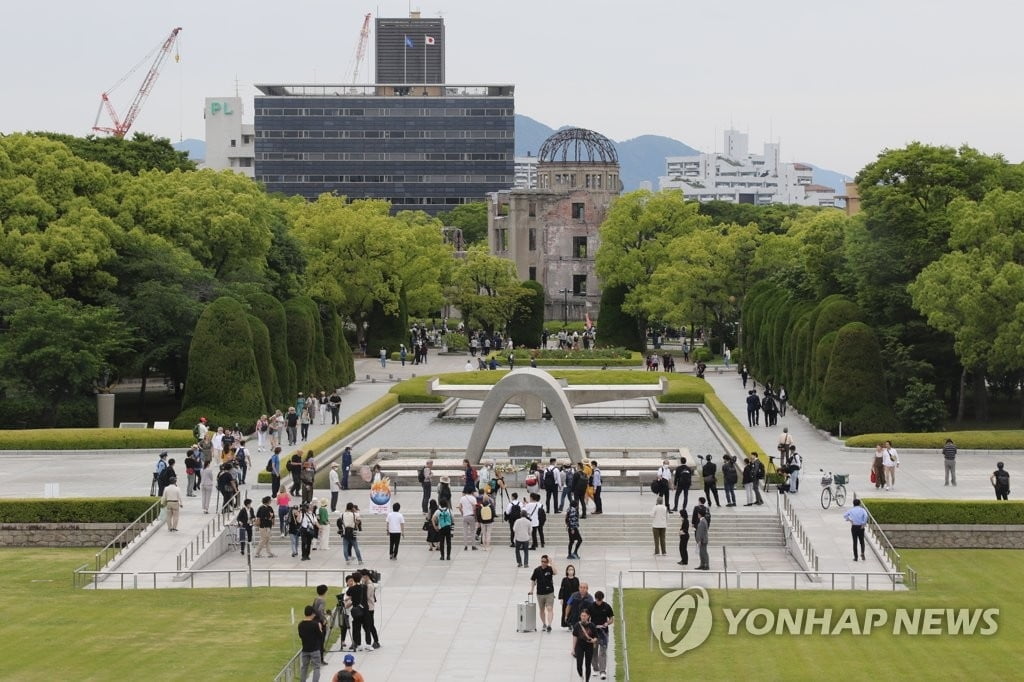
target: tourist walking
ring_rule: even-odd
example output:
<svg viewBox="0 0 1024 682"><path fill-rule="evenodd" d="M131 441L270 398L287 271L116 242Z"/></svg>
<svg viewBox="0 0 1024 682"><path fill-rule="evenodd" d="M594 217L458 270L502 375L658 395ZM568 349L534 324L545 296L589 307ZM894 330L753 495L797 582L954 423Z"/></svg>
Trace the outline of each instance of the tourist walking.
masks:
<svg viewBox="0 0 1024 682"><path fill-rule="evenodd" d="M597 633L590 619L590 612L584 609L580 614L580 620L573 626L573 642L571 654L576 660L576 667L579 678L589 682L591 674L593 654L597 638Z"/></svg>
<svg viewBox="0 0 1024 682"><path fill-rule="evenodd" d="M944 472L945 486L949 486L951 481L954 488L956 485L956 470L955 472L957 449L952 439L947 438L942 449L944 468Z"/></svg>
<svg viewBox="0 0 1024 682"><path fill-rule="evenodd" d="M654 555L666 555L666 532L668 521L668 509L660 497L655 502L651 512L651 522L654 544Z"/></svg>
<svg viewBox="0 0 1024 682"><path fill-rule="evenodd" d="M551 623L553 618L554 594L554 586L553 581L557 571L550 562L549 555L541 555L539 566L535 568L531 576L531 586L529 594L536 593L537 607L541 622L541 632L552 632Z"/></svg>
<svg viewBox="0 0 1024 682"><path fill-rule="evenodd" d="M997 462L997 468L990 477L990 481L994 488L997 500L1007 501L1010 490L1010 474L1005 470L1003 462Z"/></svg>
<svg viewBox="0 0 1024 682"><path fill-rule="evenodd" d="M565 628L569 627L567 620L568 613L567 602L569 598L579 590L580 585L580 581L576 574L576 570L573 564L568 564L565 569L565 575L561 581L557 597L560 602L560 627Z"/></svg>
<svg viewBox="0 0 1024 682"><path fill-rule="evenodd" d="M392 510L388 514L386 518L386 523L389 540L389 559L393 560L397 559L400 543L404 533L404 529L405 521L404 517L400 512L401 507L400 503L396 502L392 506Z"/></svg>
<svg viewBox="0 0 1024 682"><path fill-rule="evenodd" d="M531 540L531 532L532 528L530 518L522 513L513 524L513 538L515 546L515 556L518 567L527 567L529 563L529 552Z"/></svg>
<svg viewBox="0 0 1024 682"><path fill-rule="evenodd" d="M319 682L321 662L322 658L320 649L323 636L322 627L316 619L316 612L311 604L304 607L304 619L298 623L298 633L302 645L300 655L301 665L299 679L305 681L312 668L312 682Z"/></svg>
<svg viewBox="0 0 1024 682"><path fill-rule="evenodd" d="M319 499L319 507L316 512L316 517L318 525L316 550L329 550L330 546L330 514L326 498Z"/></svg>
<svg viewBox="0 0 1024 682"><path fill-rule="evenodd" d="M474 493L464 492L458 503L462 517L462 521L464 545L464 552L471 546L473 551L478 550L475 541L476 526L477 524L475 511L476 507L476 498Z"/></svg>
<svg viewBox="0 0 1024 682"><path fill-rule="evenodd" d="M258 558L262 556L264 550L266 550L268 556L272 558L276 556L273 552L270 544L275 514L271 503L272 497L266 496L262 498L261 505L256 511L256 519L258 536L258 542L254 557Z"/></svg>
<svg viewBox="0 0 1024 682"><path fill-rule="evenodd" d="M894 489L895 483L895 474L896 470L899 466L899 460L897 452L892 446L890 441L885 441L882 456L885 479L885 489L890 491Z"/></svg>
<svg viewBox="0 0 1024 682"><path fill-rule="evenodd" d="M853 501L853 507L844 513L844 519L851 524L851 532L853 548L853 560L858 562L858 542L860 547L860 559L865 561L865 528L868 522L868 514L860 499L856 498Z"/></svg>
<svg viewBox="0 0 1024 682"><path fill-rule="evenodd" d="M572 500L569 504L565 517L565 524L567 529L568 543L567 559L579 559L578 551L583 541L579 525L580 521L580 517L576 507L576 501Z"/></svg>
<svg viewBox="0 0 1024 682"><path fill-rule="evenodd" d="M883 444L877 442L871 469L872 480L876 489L880 489L884 487L885 483Z"/></svg>
<svg viewBox="0 0 1024 682"><path fill-rule="evenodd" d="M167 518L166 523L169 531L174 532L178 531L178 525L180 514L180 510L183 504L182 496L178 486L176 477L172 477L164 488L162 495L162 500L167 512Z"/></svg>
<svg viewBox="0 0 1024 682"><path fill-rule="evenodd" d="M600 676L601 681L607 679L607 649L609 642L609 635L614 623L614 612L610 604L604 601L605 594L601 591L595 591L594 596L594 602L588 610L593 624L596 630L597 639L593 661L593 668Z"/></svg>
<svg viewBox="0 0 1024 682"><path fill-rule="evenodd" d="M690 525L687 513L685 509L679 511L681 519L680 528L678 532L679 538L679 548L680 560L677 564L685 566L688 565L688 544L690 537Z"/></svg>
<svg viewBox="0 0 1024 682"><path fill-rule="evenodd" d="M331 468L329 474L330 506L330 510L332 513L336 511L337 504L341 489L341 484L339 474L339 464L336 462L331 464Z"/></svg>
<svg viewBox="0 0 1024 682"><path fill-rule="evenodd" d="M350 564L353 552L355 555L360 566L363 564L361 553L358 543L357 537L357 533L361 528L361 519L358 512L358 508L353 502L348 502L344 511L337 521L337 525L342 538L342 542L343 554L346 564Z"/></svg>
<svg viewBox="0 0 1024 682"><path fill-rule="evenodd" d="M451 547L453 519L448 500L443 498L439 503L439 507L432 518L432 522L438 533L438 545L441 561L450 560L451 556Z"/></svg>
<svg viewBox="0 0 1024 682"><path fill-rule="evenodd" d="M422 468L418 471L418 480L421 485L422 493L421 506L423 514L427 513L432 491L432 475L433 460L427 460Z"/></svg>
<svg viewBox="0 0 1024 682"><path fill-rule="evenodd" d="M700 563L697 570L709 570L709 556L708 552L709 532L707 518L703 510L698 510L698 521L695 532L695 539L698 547Z"/></svg>

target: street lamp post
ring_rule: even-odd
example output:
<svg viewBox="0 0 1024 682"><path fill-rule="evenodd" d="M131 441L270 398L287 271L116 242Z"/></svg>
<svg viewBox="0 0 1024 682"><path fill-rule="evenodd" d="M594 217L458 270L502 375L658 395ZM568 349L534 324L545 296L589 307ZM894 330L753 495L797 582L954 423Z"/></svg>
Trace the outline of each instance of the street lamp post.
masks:
<svg viewBox="0 0 1024 682"><path fill-rule="evenodd" d="M564 288L558 292L563 294L563 326L566 326L568 321L568 296L571 290L567 288Z"/></svg>

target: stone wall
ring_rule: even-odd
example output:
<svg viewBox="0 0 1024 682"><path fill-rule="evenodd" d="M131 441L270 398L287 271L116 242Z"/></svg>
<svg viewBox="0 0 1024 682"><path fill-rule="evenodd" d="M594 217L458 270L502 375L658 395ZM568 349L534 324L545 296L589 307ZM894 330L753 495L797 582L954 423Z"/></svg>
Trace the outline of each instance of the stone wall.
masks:
<svg viewBox="0 0 1024 682"><path fill-rule="evenodd" d="M976 525L954 524L918 525L883 525L881 527L895 548L927 549L1024 549L1024 525Z"/></svg>
<svg viewBox="0 0 1024 682"><path fill-rule="evenodd" d="M123 523L1 523L0 528L0 547L104 547L130 524Z"/></svg>

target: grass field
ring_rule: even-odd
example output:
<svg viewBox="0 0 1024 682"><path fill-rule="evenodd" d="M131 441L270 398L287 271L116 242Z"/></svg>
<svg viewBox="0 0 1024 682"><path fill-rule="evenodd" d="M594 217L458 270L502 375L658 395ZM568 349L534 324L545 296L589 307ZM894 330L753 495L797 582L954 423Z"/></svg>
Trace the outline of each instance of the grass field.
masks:
<svg viewBox="0 0 1024 682"><path fill-rule="evenodd" d="M93 557L94 549L0 549L0 582L4 589L0 638L5 652L0 670L0 680L140 680L270 680L299 648L295 626L290 623L290 608L295 607L297 619L314 596L313 588L185 589L125 591L105 590L98 591L76 590L71 587L72 570ZM331 600L337 591L332 585Z"/></svg>
<svg viewBox="0 0 1024 682"><path fill-rule="evenodd" d="M919 571L919 588L917 592L728 591L708 591L714 620L710 636L702 645L675 658L664 657L650 635L650 612L654 603L666 590L626 590L630 678L637 681L678 679L681 670L702 671L702 676L714 679L779 680L818 680L830 677L841 680L1021 680L1021 649L1024 632L1024 596L1016 585L1024 552L1011 550L904 550L905 559ZM890 611L890 623L868 635L841 634L836 636L775 634L751 635L741 626L737 635L727 635L728 625L721 609L763 609L831 608L835 610L881 608ZM998 631L990 635L892 635L892 610L898 608L999 608ZM617 679L623 680L622 653L617 650Z"/></svg>

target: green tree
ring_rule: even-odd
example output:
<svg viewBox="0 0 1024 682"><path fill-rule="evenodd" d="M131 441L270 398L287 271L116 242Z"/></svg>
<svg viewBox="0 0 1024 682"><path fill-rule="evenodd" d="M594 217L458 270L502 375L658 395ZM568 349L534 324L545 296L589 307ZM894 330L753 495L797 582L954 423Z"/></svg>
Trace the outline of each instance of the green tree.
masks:
<svg viewBox="0 0 1024 682"><path fill-rule="evenodd" d="M598 332L595 343L599 347L620 347L639 352L644 352L646 339L643 331L644 327L637 317L629 315L623 311L623 303L628 290L627 285L603 286L600 301L598 323Z"/></svg>
<svg viewBox="0 0 1024 682"><path fill-rule="evenodd" d="M436 217L445 227L456 227L462 230L464 248L476 244L485 243L487 238L488 216L488 206L486 202L474 202L455 206L452 210L438 213Z"/></svg>
<svg viewBox="0 0 1024 682"><path fill-rule="evenodd" d="M497 330L504 331L507 325L518 313L525 299L534 295L521 287L512 261L490 254L484 245L476 245L467 249L466 256L455 265L448 299L462 311L464 319L470 327L479 326L490 332Z"/></svg>
<svg viewBox="0 0 1024 682"><path fill-rule="evenodd" d="M92 135L83 138L65 134L46 132L33 134L60 142L69 148L74 155L86 160L102 163L116 172L125 172L138 175L143 170L157 170L168 172L175 170L191 171L196 169L196 164L189 159L187 152L175 150L168 139L156 137L142 132L135 132L130 140L111 136L99 137Z"/></svg>
<svg viewBox="0 0 1024 682"><path fill-rule="evenodd" d="M627 291L622 304L623 312L638 319L643 334L649 319L644 303L657 295L650 280L659 267L669 261L668 245L676 238L708 224L709 220L699 214L697 202L686 202L680 191L665 191L653 193L642 189L619 197L610 205L607 216L600 228L601 244L596 255L596 269L604 287L625 286Z"/></svg>
<svg viewBox="0 0 1024 682"><path fill-rule="evenodd" d="M70 299L53 299L43 293L24 286L4 290L2 312L5 331L0 337L0 375L4 390L29 391L44 402L44 423L48 426L55 426L59 407L70 398L90 393L94 387L107 383L105 378L117 364L118 356L128 351L133 339L130 331L114 308L87 306Z"/></svg>

